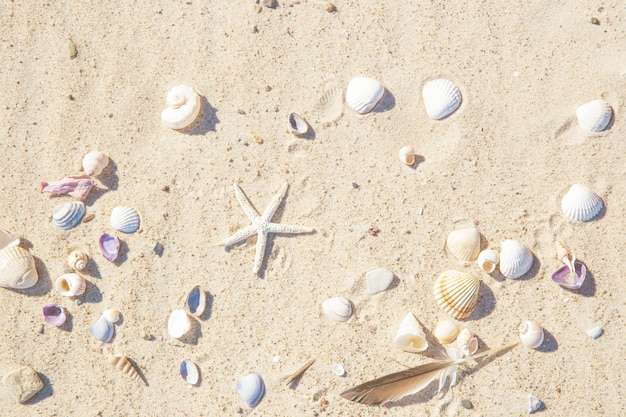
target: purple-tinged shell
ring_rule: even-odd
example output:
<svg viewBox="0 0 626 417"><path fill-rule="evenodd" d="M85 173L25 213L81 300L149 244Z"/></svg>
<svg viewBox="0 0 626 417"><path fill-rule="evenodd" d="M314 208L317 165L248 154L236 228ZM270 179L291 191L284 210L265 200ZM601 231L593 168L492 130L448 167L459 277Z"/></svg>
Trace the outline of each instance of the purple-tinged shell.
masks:
<svg viewBox="0 0 626 417"><path fill-rule="evenodd" d="M42 182L40 192L47 192L58 195L69 195L79 200L84 200L88 195L91 189L94 185L94 180L87 175L82 175L80 176L69 176L56 181Z"/></svg>
<svg viewBox="0 0 626 417"><path fill-rule="evenodd" d="M118 238L109 234L105 233L100 236L99 242L99 246L103 257L110 262L114 262L117 258L119 253L120 243Z"/></svg>
<svg viewBox="0 0 626 417"><path fill-rule="evenodd" d="M197 367L194 363L189 360L185 360L181 363L179 372L183 380L192 385L197 385L199 381L199 371Z"/></svg>
<svg viewBox="0 0 626 417"><path fill-rule="evenodd" d="M568 266L564 265L552 274L552 280L556 283L566 288L575 290L580 288L582 286L586 276L587 271L585 265L580 262L574 262L575 273L572 273Z"/></svg>
<svg viewBox="0 0 626 417"><path fill-rule="evenodd" d="M64 308L57 304L51 304L43 307L43 314L45 322L52 325L57 327L62 326L65 322L67 318Z"/></svg>

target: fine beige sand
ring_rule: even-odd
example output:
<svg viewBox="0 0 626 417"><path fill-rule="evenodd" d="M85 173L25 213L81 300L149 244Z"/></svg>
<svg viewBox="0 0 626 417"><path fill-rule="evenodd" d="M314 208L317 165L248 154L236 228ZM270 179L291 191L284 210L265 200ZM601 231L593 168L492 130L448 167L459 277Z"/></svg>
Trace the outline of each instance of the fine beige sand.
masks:
<svg viewBox="0 0 626 417"><path fill-rule="evenodd" d="M28 364L40 373L46 387L25 404L16 404L0 390L1 416L246 416L518 416L527 414L529 393L546 403L539 416L617 416L626 408L624 300L626 191L626 51L626 12L621 1L421 2L336 0L336 13L325 11L323 0L280 0L274 10L249 1L2 1L0 9L0 68L1 226L19 234L36 260L40 281L29 290L0 289L0 364ZM449 269L476 272L483 281L478 309L459 324L479 335L481 351L516 341L520 322L530 318L545 327L545 341L537 351L519 346L462 373L455 387L438 396L436 382L420 393L380 408L348 402L338 394L355 385L439 357L441 348L429 333L445 314L432 298L435 277ZM442 248L448 232L472 224L479 228L487 246L497 248L504 239L518 239L536 254L532 271L517 281L481 272L475 264L461 265ZM227 251L218 243L248 223L231 187L236 182L260 212L285 181L290 187L273 221L315 227L316 234L270 237L260 278L252 274L256 237ZM83 155L98 149L112 158L85 204L95 219L64 232L49 223L54 205L73 199L39 194L39 183L79 174ZM361 117L341 101L339 108L318 103L327 89L343 92L351 79L359 74L380 80L387 92L373 112ZM160 126L167 91L178 83L192 86L204 99L197 123L182 133ZM103 259L96 244L101 233L110 230L109 213L117 205L133 206L141 215L141 234L117 234L123 242L121 258L114 264ZM443 121L429 120L420 95L424 81L438 77L449 78L462 89L461 109ZM209 293L209 307L186 342L172 339L166 331L170 311L183 307L187 292L199 284ZM564 218L559 201L569 184L585 183L602 196L607 208L593 221L581 224ZM58 295L52 284L65 270L67 252L81 247L93 257L85 273L88 291L75 301ZM563 242L590 270L583 288L571 292L554 284L549 276L561 264L555 257L554 240ZM422 354L404 353L392 343L397 327L407 312L413 312L427 330L431 347ZM616 113L608 131L587 135L576 123L576 107L600 97L608 101ZM250 411L236 394L235 381L252 370L262 374L268 391L258 407ZM123 317L110 344L90 337L89 326L108 308L118 308ZM335 323L321 314L320 303L333 296L349 297L356 314L346 323ZM390 289L377 295L367 295L364 274L375 267L389 268L396 276ZM135 382L106 362L109 354L125 354L138 365L149 386ZM71 316L62 329L43 324L42 306L59 302ZM305 139L288 133L286 119L291 111L307 118L313 130ZM177 373L182 359L194 360L202 372L199 386L188 386ZM401 165L396 154L402 145L412 145L420 156L416 167ZM317 360L293 389L280 380L311 359ZM604 335L593 341L584 331L601 325ZM339 362L348 373L340 378L330 371ZM79 55L70 60L70 38ZM163 246L162 257L152 252L157 242Z"/></svg>

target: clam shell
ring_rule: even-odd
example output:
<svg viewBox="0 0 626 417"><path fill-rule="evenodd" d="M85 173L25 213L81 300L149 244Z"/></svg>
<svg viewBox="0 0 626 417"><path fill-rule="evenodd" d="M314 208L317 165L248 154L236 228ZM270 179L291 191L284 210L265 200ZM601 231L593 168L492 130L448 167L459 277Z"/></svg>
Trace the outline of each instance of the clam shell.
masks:
<svg viewBox="0 0 626 417"><path fill-rule="evenodd" d="M17 246L20 244L20 237L16 234L10 231L0 227L0 250L4 249L8 247Z"/></svg>
<svg viewBox="0 0 626 417"><path fill-rule="evenodd" d="M143 383L143 379L139 373L130 360L126 357L122 355L111 355L109 358L109 363L113 366L121 371L132 379Z"/></svg>
<svg viewBox="0 0 626 417"><path fill-rule="evenodd" d="M447 250L457 259L464 262L476 260L480 252L481 246L481 238L480 234L476 228L471 227L456 230L452 232L447 236L446 245Z"/></svg>
<svg viewBox="0 0 626 417"><path fill-rule="evenodd" d="M70 229L80 223L85 214L86 210L84 203L80 201L71 201L73 202L68 202L57 205L53 210L52 220L52 224L58 228L64 230Z"/></svg>
<svg viewBox="0 0 626 417"><path fill-rule="evenodd" d="M470 273L461 272L453 270L449 270L441 274L436 281L434 289L435 298L440 307L454 318L459 319L467 318L474 310L477 306L480 286L480 279Z"/></svg>
<svg viewBox="0 0 626 417"><path fill-rule="evenodd" d="M77 250L75 250L70 253L68 257L67 263L73 270L80 271L86 268L87 264L88 264L89 258L87 254Z"/></svg>
<svg viewBox="0 0 626 417"><path fill-rule="evenodd" d="M38 275L33 257L27 250L18 246L8 246L0 251L0 286L5 288L24 289L34 286L38 280Z"/></svg>
<svg viewBox="0 0 626 417"><path fill-rule="evenodd" d="M65 274L58 277L55 282L55 288L60 295L68 297L73 297L82 295L86 289L86 283L85 279L81 276L75 273L68 273L70 274Z"/></svg>
<svg viewBox="0 0 626 417"><path fill-rule="evenodd" d="M401 162L408 166L412 166L415 162L416 158L416 154L414 148L410 146L406 145L408 146L404 146L399 150L398 157Z"/></svg>
<svg viewBox="0 0 626 417"><path fill-rule="evenodd" d="M492 273L495 269L499 261L499 255L498 251L491 249L485 249L479 253L477 260L478 265L480 266L482 270L488 273Z"/></svg>
<svg viewBox="0 0 626 417"><path fill-rule="evenodd" d="M461 103L462 99L460 91L456 85L450 81L445 79L435 79L425 83L422 91L422 95L426 111L428 115L431 119L439 120L444 118L457 110Z"/></svg>
<svg viewBox="0 0 626 417"><path fill-rule="evenodd" d="M433 335L438 341L443 344L448 344L453 342L457 337L459 333L459 329L455 322L450 319L439 321L434 330Z"/></svg>
<svg viewBox="0 0 626 417"><path fill-rule="evenodd" d="M182 129L192 124L199 114L201 109L201 103L200 96L190 87L184 85L180 85L171 89L166 96L167 107L162 111L161 118L163 126L173 129Z"/></svg>
<svg viewBox="0 0 626 417"><path fill-rule="evenodd" d="M183 310L174 310L171 314L168 321L168 332L170 336L177 339L182 337L188 333L191 329L191 321L187 313Z"/></svg>
<svg viewBox="0 0 626 417"><path fill-rule="evenodd" d="M611 120L613 112L609 103L601 99L597 99L579 106L576 110L576 114L578 121L580 127L589 132L600 132L606 129Z"/></svg>
<svg viewBox="0 0 626 417"><path fill-rule="evenodd" d="M558 269L551 275L551 279L556 283L563 287L573 290L581 288L585 280L587 271L586 267L583 263L576 261L574 264L574 271L573 273L568 265L563 265Z"/></svg>
<svg viewBox="0 0 626 417"><path fill-rule="evenodd" d="M251 408L255 407L260 402L264 395L265 391L265 386L262 377L257 373L251 373L239 379L236 384L237 392L247 406Z"/></svg>
<svg viewBox="0 0 626 417"><path fill-rule="evenodd" d="M125 233L133 233L139 228L140 222L140 218L138 214L134 208L122 206L116 206L112 211L110 220L111 226L115 229Z"/></svg>
<svg viewBox="0 0 626 417"><path fill-rule="evenodd" d="M428 347L428 343L422 327L412 313L408 313L401 323L394 339L396 345L406 352L420 352L425 351Z"/></svg>
<svg viewBox="0 0 626 417"><path fill-rule="evenodd" d="M120 320L121 316L121 312L119 310L115 309L108 309L103 312L102 315L105 319L112 323L116 323Z"/></svg>
<svg viewBox="0 0 626 417"><path fill-rule="evenodd" d="M540 325L533 321L524 321L519 327L520 341L521 339L522 344L530 348L538 348L543 342L544 338L544 334L543 330Z"/></svg>
<svg viewBox="0 0 626 417"><path fill-rule="evenodd" d="M113 337L114 333L114 328L113 323L108 320L105 316L101 315L90 327L90 334L96 339L102 342L106 343L110 342Z"/></svg>
<svg viewBox="0 0 626 417"><path fill-rule="evenodd" d="M183 360L181 364L179 369L179 373L184 381L192 385L196 385L199 381L199 371L197 367L194 363L189 360Z"/></svg>
<svg viewBox="0 0 626 417"><path fill-rule="evenodd" d="M499 267L501 272L506 278L517 279L521 277L529 271L533 265L534 259L532 252L520 242L510 239L502 242L501 246Z"/></svg>
<svg viewBox="0 0 626 417"><path fill-rule="evenodd" d="M198 317L202 316L205 310L206 306L206 293L199 286L195 286L188 295L186 300L186 304L191 314Z"/></svg>
<svg viewBox="0 0 626 417"><path fill-rule="evenodd" d="M303 135L307 133L309 129L308 123L301 117L295 113L290 113L288 117L288 122L291 132L297 135Z"/></svg>
<svg viewBox="0 0 626 417"><path fill-rule="evenodd" d="M394 277L393 272L385 268L377 268L366 273L366 281L369 295L372 295L386 290L392 282Z"/></svg>
<svg viewBox="0 0 626 417"><path fill-rule="evenodd" d="M583 222L592 220L594 218L600 213L604 206L604 203L601 197L588 187L585 185L579 184L575 184L570 187L568 191L564 196L561 202L561 207L564 214L570 219Z"/></svg>
<svg viewBox="0 0 626 417"><path fill-rule="evenodd" d="M476 336L467 329L463 328L457 337L456 344L461 350L465 356L470 356L474 354L478 349L478 340Z"/></svg>
<svg viewBox="0 0 626 417"><path fill-rule="evenodd" d="M356 77L349 82L346 92L346 103L359 114L365 114L369 112L373 109L384 94L384 87L380 82L374 79L366 77Z"/></svg>
<svg viewBox="0 0 626 417"><path fill-rule="evenodd" d="M109 234L105 233L100 236L99 242L99 246L103 257L110 262L114 262L117 258L119 253L120 243L118 238Z"/></svg>
<svg viewBox="0 0 626 417"><path fill-rule="evenodd" d="M108 156L103 153L99 151L91 151L84 157L82 163L83 169L85 173L91 176L97 176L101 174L104 169L108 165L110 160Z"/></svg>
<svg viewBox="0 0 626 417"><path fill-rule="evenodd" d="M336 321L341 322L345 322L352 316L353 310L351 301L346 298L342 297L335 297L325 300L322 304L322 309L325 315L329 318Z"/></svg>
<svg viewBox="0 0 626 417"><path fill-rule="evenodd" d="M67 317L63 307L57 304L50 304L52 305L47 305L43 307L43 311L44 321L47 323L57 327L62 326L65 322Z"/></svg>

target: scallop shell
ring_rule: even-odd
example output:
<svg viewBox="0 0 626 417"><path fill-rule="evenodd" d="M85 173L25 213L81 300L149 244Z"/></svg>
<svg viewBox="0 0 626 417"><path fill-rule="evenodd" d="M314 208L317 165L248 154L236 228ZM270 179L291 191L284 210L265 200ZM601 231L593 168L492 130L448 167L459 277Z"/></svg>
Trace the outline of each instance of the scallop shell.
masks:
<svg viewBox="0 0 626 417"><path fill-rule="evenodd" d="M537 348L543 343L544 337L544 332L540 325L533 321L524 321L519 327L520 339L522 344L530 348Z"/></svg>
<svg viewBox="0 0 626 417"><path fill-rule="evenodd" d="M255 407L260 402L264 395L265 391L265 386L262 377L257 373L251 373L239 379L236 384L237 391L240 396L246 405L251 408Z"/></svg>
<svg viewBox="0 0 626 417"><path fill-rule="evenodd" d="M352 316L353 310L351 301L346 298L342 297L336 297L325 300L322 304L322 309L325 315L331 319L340 322L345 322Z"/></svg>
<svg viewBox="0 0 626 417"><path fill-rule="evenodd" d="M85 291L86 287L86 283L85 279L81 276L75 273L68 273L70 274L65 274L58 277L55 282L55 288L60 295L68 297L73 297L82 295Z"/></svg>
<svg viewBox="0 0 626 417"><path fill-rule="evenodd" d="M463 328L457 337L456 344L461 350L465 356L470 356L474 354L478 349L478 340L476 336L467 329Z"/></svg>
<svg viewBox="0 0 626 417"><path fill-rule="evenodd" d="M365 114L369 112L373 109L384 94L384 87L380 82L374 79L366 77L356 77L349 82L346 92L346 103L359 114Z"/></svg>
<svg viewBox="0 0 626 417"><path fill-rule="evenodd" d="M592 220L594 218L600 213L604 206L604 203L601 197L588 187L581 184L575 184L570 187L568 191L564 196L561 202L561 207L564 214L569 218L574 220L583 222Z"/></svg>
<svg viewBox="0 0 626 417"><path fill-rule="evenodd" d="M173 129L182 129L192 124L199 114L201 109L201 103L200 96L190 87L184 85L180 85L171 89L166 96L167 107L162 111L161 118L163 126Z"/></svg>
<svg viewBox="0 0 626 417"><path fill-rule="evenodd" d="M202 316L205 310L206 306L206 295L205 291L200 288L200 286L195 286L188 295L186 300L186 304L191 314L198 317Z"/></svg>
<svg viewBox="0 0 626 417"><path fill-rule="evenodd" d="M177 339L182 337L186 335L191 329L191 321L187 313L183 310L174 310L171 314L168 321L168 332L170 336Z"/></svg>
<svg viewBox="0 0 626 417"><path fill-rule="evenodd" d="M24 289L34 286L38 280L38 274L36 268L34 259L30 253L25 249L18 246L8 246L0 251L0 286L5 288Z"/></svg>
<svg viewBox="0 0 626 417"><path fill-rule="evenodd" d="M122 355L111 355L109 358L109 363L113 366L121 371L132 379L140 382L144 382L142 377L137 370L130 360L126 357Z"/></svg>
<svg viewBox="0 0 626 417"><path fill-rule="evenodd" d="M453 320L449 319L446 319L439 322L438 323L433 332L433 336L442 344L447 344L451 343L456 339L459 332L459 328Z"/></svg>
<svg viewBox="0 0 626 417"><path fill-rule="evenodd" d="M109 157L105 154L99 151L91 151L84 157L82 163L83 169L85 173L91 176L97 176L101 174L104 169L108 165L110 161Z"/></svg>
<svg viewBox="0 0 626 417"><path fill-rule="evenodd" d="M112 323L116 323L120 320L121 316L121 312L119 310L115 309L108 309L103 312L102 315L105 319Z"/></svg>
<svg viewBox="0 0 626 417"><path fill-rule="evenodd" d="M393 272L385 268L377 268L366 273L366 281L369 295L372 295L386 290L392 282L394 277Z"/></svg>
<svg viewBox="0 0 626 417"><path fill-rule="evenodd" d="M502 242L501 246L499 267L501 272L505 277L513 279L518 279L529 271L533 264L534 258L532 253L529 249L519 242L515 240L509 239Z"/></svg>
<svg viewBox="0 0 626 417"><path fill-rule="evenodd" d="M67 230L79 224L84 216L86 211L84 203L80 201L71 201L73 202L68 202L57 205L53 210L52 220L52 224L58 228L63 230Z"/></svg>
<svg viewBox="0 0 626 417"><path fill-rule="evenodd" d="M67 318L64 308L57 304L50 304L52 305L47 305L43 307L43 311L44 321L47 323L57 327L62 326L65 322Z"/></svg>
<svg viewBox="0 0 626 417"><path fill-rule="evenodd" d="M470 273L461 272L453 270L449 270L441 274L436 281L434 289L435 298L440 307L454 318L459 319L467 318L474 310L477 306L480 286L480 279Z"/></svg>
<svg viewBox="0 0 626 417"><path fill-rule="evenodd" d="M106 343L110 342L113 337L114 333L114 328L113 323L108 320L103 314L90 326L90 334L96 339L102 342Z"/></svg>
<svg viewBox="0 0 626 417"><path fill-rule="evenodd" d="M73 270L80 271L86 268L87 264L88 264L89 258L87 254L77 250L75 250L70 253L68 257L67 263Z"/></svg>
<svg viewBox="0 0 626 417"><path fill-rule="evenodd" d="M495 269L499 261L499 255L498 251L491 249L487 249L480 252L478 256L477 261L478 265L480 266L482 270L488 273L492 273Z"/></svg>
<svg viewBox="0 0 626 417"><path fill-rule="evenodd" d="M139 228L140 222L140 218L138 214L134 208L122 206L116 206L112 211L110 220L111 226L115 229L125 233L133 233Z"/></svg>
<svg viewBox="0 0 626 417"><path fill-rule="evenodd" d="M288 117L288 122L291 132L297 135L303 135L307 133L309 129L308 123L301 117L295 113L290 113Z"/></svg>
<svg viewBox="0 0 626 417"><path fill-rule="evenodd" d="M408 166L412 166L415 162L416 158L416 154L414 148L410 146L406 145L408 146L404 146L399 150L398 157L400 161Z"/></svg>
<svg viewBox="0 0 626 417"><path fill-rule="evenodd" d="M598 99L579 106L576 110L576 114L578 121L580 127L589 132L600 132L606 129L611 120L613 112L609 103L601 99Z"/></svg>
<svg viewBox="0 0 626 417"><path fill-rule="evenodd" d="M456 85L450 81L445 79L435 79L425 83L423 87L422 94L426 112L431 119L439 120L444 118L457 110L461 103L462 99L460 91Z"/></svg>
<svg viewBox="0 0 626 417"><path fill-rule="evenodd" d="M425 351L428 347L428 343L422 327L412 313L408 313L401 323L396 334L394 341L401 349L407 352L420 352Z"/></svg>
<svg viewBox="0 0 626 417"><path fill-rule="evenodd" d="M199 381L199 371L196 365L192 361L188 360L183 360L181 364L179 369L179 373L184 381L192 385L196 385Z"/></svg>
<svg viewBox="0 0 626 417"><path fill-rule="evenodd" d="M452 232L447 236L446 245L447 250L457 259L464 262L476 260L480 252L481 246L481 238L480 234L476 228L471 227L456 230Z"/></svg>
<svg viewBox="0 0 626 417"><path fill-rule="evenodd" d="M101 235L99 241L99 245L101 252L102 256L108 261L113 262L117 259L119 253L120 243L118 238L109 234L105 233Z"/></svg>

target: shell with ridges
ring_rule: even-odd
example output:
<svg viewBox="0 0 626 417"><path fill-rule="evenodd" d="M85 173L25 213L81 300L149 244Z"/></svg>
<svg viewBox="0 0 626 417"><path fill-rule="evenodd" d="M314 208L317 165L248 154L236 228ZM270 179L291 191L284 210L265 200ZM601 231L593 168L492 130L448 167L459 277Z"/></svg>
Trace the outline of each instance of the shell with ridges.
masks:
<svg viewBox="0 0 626 417"><path fill-rule="evenodd" d="M53 210L52 220L52 224L58 228L63 230L67 230L79 224L86 213L86 209L84 203L80 201L71 201L73 202L68 202L57 205Z"/></svg>
<svg viewBox="0 0 626 417"><path fill-rule="evenodd" d="M127 233L134 233L139 227L140 223L140 219L139 215L135 209L131 207L119 206L113 208L110 219L111 227L122 232Z"/></svg>
<svg viewBox="0 0 626 417"><path fill-rule="evenodd" d="M481 238L480 234L476 228L471 227L456 230L448 234L446 241L446 248L454 257L461 261L467 262L476 260L480 252L481 246Z"/></svg>
<svg viewBox="0 0 626 417"><path fill-rule="evenodd" d="M398 346L403 350L407 352L420 352L424 351L428 348L428 344L423 328L412 313L408 313L401 323L394 340L397 346Z"/></svg>
<svg viewBox="0 0 626 417"><path fill-rule="evenodd" d="M67 263L73 270L80 271L86 268L89 260L89 256L84 252L77 250L73 250L68 256Z"/></svg>
<svg viewBox="0 0 626 417"><path fill-rule="evenodd" d="M322 309L325 315L331 319L340 322L345 322L352 316L353 310L351 301L344 297L335 297L325 300L322 304Z"/></svg>
<svg viewBox="0 0 626 417"><path fill-rule="evenodd" d="M520 341L521 339L522 344L530 348L537 348L543 343L544 337L544 333L542 327L534 321L524 321L519 327Z"/></svg>
<svg viewBox="0 0 626 417"><path fill-rule="evenodd" d="M82 165L85 173L91 176L97 176L101 174L104 169L109 163L109 157L105 154L99 151L91 151L83 158Z"/></svg>
<svg viewBox="0 0 626 417"><path fill-rule="evenodd" d="M265 386L262 377L257 373L253 372L239 379L236 384L237 391L240 396L246 405L251 408L255 407L260 402L264 395L265 391Z"/></svg>
<svg viewBox="0 0 626 417"><path fill-rule="evenodd" d="M24 289L34 286L38 280L38 274L36 268L34 259L30 253L25 249L18 246L8 246L0 251L0 286L5 288Z"/></svg>
<svg viewBox="0 0 626 417"><path fill-rule="evenodd" d="M416 154L414 148L411 146L406 145L408 146L404 146L399 150L398 157L401 162L408 166L412 166L415 162L416 158Z"/></svg>
<svg viewBox="0 0 626 417"><path fill-rule="evenodd" d="M171 89L166 96L167 107L162 111L161 118L163 126L173 129L182 129L192 124L200 113L202 103L199 95L190 87L184 85L180 85Z"/></svg>
<svg viewBox="0 0 626 417"><path fill-rule="evenodd" d="M450 81L445 79L435 79L425 83L422 91L422 95L426 111L429 117L436 120L442 119L457 110L461 103L462 99L460 91L456 85Z"/></svg>
<svg viewBox="0 0 626 417"><path fill-rule="evenodd" d="M442 309L456 319L463 319L468 317L474 310L477 306L481 279L470 273L449 270L441 274L436 281L434 289L435 299Z"/></svg>
<svg viewBox="0 0 626 417"><path fill-rule="evenodd" d="M457 337L459 333L459 329L457 325L453 320L449 319L444 319L446 320L439 321L434 330L433 335L440 343L444 344L448 344L453 342Z"/></svg>
<svg viewBox="0 0 626 417"><path fill-rule="evenodd" d="M55 288L60 295L68 297L73 297L83 295L86 289L86 283L85 279L81 276L75 273L68 273L70 274L65 274L58 277L55 282Z"/></svg>
<svg viewBox="0 0 626 417"><path fill-rule="evenodd" d="M143 379L137 370L128 358L122 355L111 355L109 358L109 363L113 366L121 371L132 379L140 382L144 382Z"/></svg>
<svg viewBox="0 0 626 417"><path fill-rule="evenodd" d="M590 188L585 185L579 184L575 184L570 187L568 191L564 196L561 202L561 207L564 214L570 219L583 222L592 220L594 218L600 213L604 206L604 203L601 197Z"/></svg>
<svg viewBox="0 0 626 417"><path fill-rule="evenodd" d="M349 82L346 92L346 103L359 114L365 114L369 112L373 109L384 94L384 88L380 82L374 79L366 77L356 77Z"/></svg>
<svg viewBox="0 0 626 417"><path fill-rule="evenodd" d="M606 129L611 120L613 111L609 103L601 99L597 99L579 106L576 110L576 114L578 121L580 127L589 132L600 132Z"/></svg>
<svg viewBox="0 0 626 417"><path fill-rule="evenodd" d="M92 325L90 328L90 334L96 339L102 342L106 343L110 342L113 337L114 333L114 327L112 322L111 322L105 317L102 314Z"/></svg>
<svg viewBox="0 0 626 417"><path fill-rule="evenodd" d="M492 273L495 269L499 261L499 255L498 251L491 249L485 249L479 253L477 260L478 265L480 266L482 270L488 273Z"/></svg>
<svg viewBox="0 0 626 417"><path fill-rule="evenodd" d="M501 272L506 278L517 279L526 274L531 268L534 261L534 257L531 251L521 243L515 240L509 239L502 242L501 246L499 267Z"/></svg>

